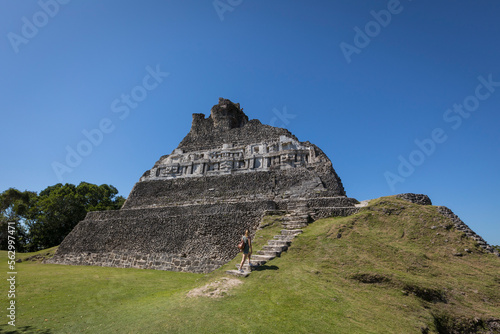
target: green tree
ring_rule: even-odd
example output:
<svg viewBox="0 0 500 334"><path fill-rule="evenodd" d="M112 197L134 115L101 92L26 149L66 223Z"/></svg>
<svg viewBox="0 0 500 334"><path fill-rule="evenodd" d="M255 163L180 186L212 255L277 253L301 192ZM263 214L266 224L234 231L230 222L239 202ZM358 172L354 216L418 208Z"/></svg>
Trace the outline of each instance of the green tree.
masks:
<svg viewBox="0 0 500 334"><path fill-rule="evenodd" d="M1 194L0 198L5 198L2 208L2 221L17 221L20 238L18 249L34 251L58 245L85 216L90 211L120 209L125 200L122 196L117 196L118 191L114 186L104 184L99 186L83 182L77 186L70 184L57 184L46 188L38 194L31 192L22 193L14 189L10 189ZM8 229L2 226L2 231Z"/></svg>
<svg viewBox="0 0 500 334"><path fill-rule="evenodd" d="M35 192L27 191L22 192L13 188L9 188L9 189L0 194L0 249L7 249L8 231L8 222L15 222L15 231L14 235L17 249L23 251L27 242L28 237L24 222L31 218L33 206L36 204L37 195Z"/></svg>

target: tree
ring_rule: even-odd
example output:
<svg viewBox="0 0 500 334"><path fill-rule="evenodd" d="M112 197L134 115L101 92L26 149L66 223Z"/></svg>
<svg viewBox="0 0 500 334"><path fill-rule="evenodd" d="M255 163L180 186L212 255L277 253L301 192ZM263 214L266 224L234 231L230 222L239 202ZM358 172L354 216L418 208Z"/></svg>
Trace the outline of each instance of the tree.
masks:
<svg viewBox="0 0 500 334"><path fill-rule="evenodd" d="M31 192L20 192L15 189L9 189L0 195L2 214L2 221L18 221L18 230L20 234L18 249L23 249L29 251L34 251L58 245L85 216L90 211L120 209L125 200L122 196L117 196L118 191L114 186L104 184L99 186L84 182L77 186L70 184L57 184L46 188L38 194ZM8 229L2 227L2 231Z"/></svg>
<svg viewBox="0 0 500 334"><path fill-rule="evenodd" d="M31 217L32 209L36 201L37 195L35 192L26 191L22 192L13 188L9 188L9 189L0 194L0 249L4 250L7 249L8 231L8 222L15 222L15 232L13 236L15 237L15 244L19 251L23 251L27 240L27 231L24 225L25 222Z"/></svg>

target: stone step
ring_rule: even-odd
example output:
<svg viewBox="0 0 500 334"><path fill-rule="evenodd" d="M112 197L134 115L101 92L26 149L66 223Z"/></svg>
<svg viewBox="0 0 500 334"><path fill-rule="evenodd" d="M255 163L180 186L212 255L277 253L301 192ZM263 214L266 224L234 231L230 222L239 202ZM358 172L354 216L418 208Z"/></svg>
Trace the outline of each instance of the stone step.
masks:
<svg viewBox="0 0 500 334"><path fill-rule="evenodd" d="M309 223L309 220L303 219L292 219L288 220L282 221L282 224L286 224L301 223L307 223L305 224Z"/></svg>
<svg viewBox="0 0 500 334"><path fill-rule="evenodd" d="M294 200L289 202L289 205L298 206L308 205L307 204L306 199L305 197L302 197L298 198Z"/></svg>
<svg viewBox="0 0 500 334"><path fill-rule="evenodd" d="M282 252L271 251L259 250L257 253L258 255L271 256L274 258L276 257L280 257L281 253Z"/></svg>
<svg viewBox="0 0 500 334"><path fill-rule="evenodd" d="M257 262L251 261L252 262L252 266L249 266L247 261L242 267L244 271L246 271L250 272L259 266L259 264ZM238 270L239 268L239 264L236 264L235 266Z"/></svg>
<svg viewBox="0 0 500 334"><path fill-rule="evenodd" d="M308 206L306 202L288 202L287 207L290 211L291 210L299 208L307 208Z"/></svg>
<svg viewBox="0 0 500 334"><path fill-rule="evenodd" d="M267 263L268 261L265 260L255 261L252 260L252 266L248 266L248 264L245 264L243 267L250 271L253 270L258 267L263 265Z"/></svg>
<svg viewBox="0 0 500 334"><path fill-rule="evenodd" d="M245 268L250 271L261 265L265 264L267 261L268 260L258 259L252 259L256 256L262 256L260 255L253 255L251 260L252 266L249 266L247 261L243 266L243 268ZM239 268L239 264L237 264L236 267Z"/></svg>
<svg viewBox="0 0 500 334"><path fill-rule="evenodd" d="M295 237L295 235L278 235L274 236L274 239L277 240L288 241L292 241Z"/></svg>
<svg viewBox="0 0 500 334"><path fill-rule="evenodd" d="M288 246L292 243L290 241L280 240L269 240L268 243L269 246L279 247L280 246Z"/></svg>
<svg viewBox="0 0 500 334"><path fill-rule="evenodd" d="M309 214L307 213L295 213L291 214L288 214L282 217L283 220L300 219L309 219Z"/></svg>
<svg viewBox="0 0 500 334"><path fill-rule="evenodd" d="M284 227L287 229L293 230L296 229L300 229L308 226L308 224L306 223L295 223L293 224L283 224L283 228Z"/></svg>
<svg viewBox="0 0 500 334"><path fill-rule="evenodd" d="M299 213L301 214L292 214L284 216L283 219L284 221L295 220L308 220L310 216L307 214Z"/></svg>
<svg viewBox="0 0 500 334"><path fill-rule="evenodd" d="M276 257L275 256L265 255L252 255L251 258L250 262L254 263L261 264L261 262L266 262L271 260Z"/></svg>
<svg viewBox="0 0 500 334"><path fill-rule="evenodd" d="M306 208L302 209L302 208L300 209L290 210L289 209L285 215L285 217L288 216L307 215L310 210Z"/></svg>
<svg viewBox="0 0 500 334"><path fill-rule="evenodd" d="M292 222L309 222L309 220L307 219L300 218L296 217L292 217L289 219L285 219L281 222L284 224Z"/></svg>
<svg viewBox="0 0 500 334"><path fill-rule="evenodd" d="M287 213L291 214L302 213L307 213L308 211L312 211L306 206L302 206L300 207L292 208L288 208Z"/></svg>
<svg viewBox="0 0 500 334"><path fill-rule="evenodd" d="M229 274L240 277L246 277L250 275L250 271L245 271L241 272L238 270L227 270L226 273Z"/></svg>
<svg viewBox="0 0 500 334"><path fill-rule="evenodd" d="M287 227L287 226L302 225L307 226L309 222L301 220L303 221L296 221L282 222L282 226Z"/></svg>
<svg viewBox="0 0 500 334"><path fill-rule="evenodd" d="M264 213L264 215L282 215L286 214L286 210L265 210Z"/></svg>
<svg viewBox="0 0 500 334"><path fill-rule="evenodd" d="M302 228L306 226L300 225L292 225L288 227L286 227L284 228L291 229Z"/></svg>
<svg viewBox="0 0 500 334"><path fill-rule="evenodd" d="M282 231L281 229L281 234L284 235L295 235L293 236L303 233L303 230L301 229L283 229Z"/></svg>
<svg viewBox="0 0 500 334"><path fill-rule="evenodd" d="M261 250L263 251L267 251L282 252L287 250L288 248L288 246L278 246L264 245ZM289 241L287 240L282 240L285 241Z"/></svg>

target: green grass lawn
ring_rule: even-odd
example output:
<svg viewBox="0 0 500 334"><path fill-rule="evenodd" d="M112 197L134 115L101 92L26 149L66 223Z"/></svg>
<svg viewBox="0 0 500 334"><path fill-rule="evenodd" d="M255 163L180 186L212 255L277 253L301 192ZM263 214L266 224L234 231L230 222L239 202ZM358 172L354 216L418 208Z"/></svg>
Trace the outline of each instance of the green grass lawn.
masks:
<svg viewBox="0 0 500 334"><path fill-rule="evenodd" d="M187 291L227 276L223 271L234 268L241 259L241 255L215 272L208 274L195 274L160 271L82 266L51 265L28 261L16 264L18 270L16 292L17 319L16 328L6 325L6 316L2 315L0 333L292 333L402 333L443 332L450 328L480 328L487 319L500 318L500 258L483 253L472 241L450 227L448 222L431 206L419 206L391 198L383 198L373 202L361 212L349 217L318 220L305 229L303 234L297 237L289 251L252 274L222 298L186 298ZM259 231L254 240L254 252L280 231L278 217L266 217L265 228ZM5 279L0 286L3 291L2 310L6 310L8 285ZM0 260L7 272L6 252L0 252ZM461 258L452 255L459 251L465 254ZM471 249L472 253L464 253L465 248ZM25 259L33 254L22 254Z"/></svg>

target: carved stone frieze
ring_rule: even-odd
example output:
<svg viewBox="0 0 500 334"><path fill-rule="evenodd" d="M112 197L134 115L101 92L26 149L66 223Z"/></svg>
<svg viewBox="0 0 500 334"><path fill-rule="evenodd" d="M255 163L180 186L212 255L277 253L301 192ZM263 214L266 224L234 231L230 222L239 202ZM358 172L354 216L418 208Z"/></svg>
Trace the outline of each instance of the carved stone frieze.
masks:
<svg viewBox="0 0 500 334"><path fill-rule="evenodd" d="M317 156L313 146L301 143L292 138L282 135L278 140L266 142L255 143L243 146L235 146L231 144L225 144L220 148L198 151L185 152L181 149L176 149L169 155L165 156L147 173L139 180L141 181L190 177L215 176L226 174L275 170L291 168L304 167L323 161L322 157Z"/></svg>

